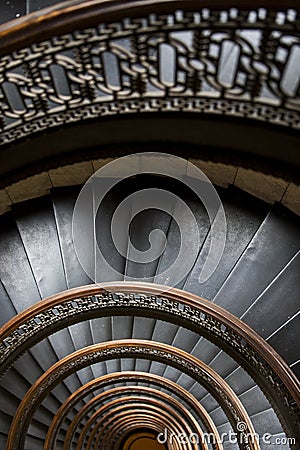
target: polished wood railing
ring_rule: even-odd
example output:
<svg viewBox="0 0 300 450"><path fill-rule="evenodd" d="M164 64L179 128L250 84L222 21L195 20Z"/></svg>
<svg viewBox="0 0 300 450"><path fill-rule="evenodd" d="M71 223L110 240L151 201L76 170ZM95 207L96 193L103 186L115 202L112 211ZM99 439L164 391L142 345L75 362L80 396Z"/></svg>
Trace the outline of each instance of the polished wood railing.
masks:
<svg viewBox="0 0 300 450"><path fill-rule="evenodd" d="M149 419L154 418L154 420L163 430L167 428L163 420L165 417L170 425L171 422L173 430L167 430L175 436L179 436L183 433L186 436L194 435L198 437L203 449L208 450L207 444L204 438L203 432L196 420L182 404L167 394L159 392L154 389L138 386L130 387L126 386L113 389L107 392L100 394L98 399L91 402L90 406L94 405L101 402L102 405L88 420L81 431L77 444L76 449L81 450L86 443L86 449L97 448L110 450L113 448L120 448L115 445L116 441L124 439L124 426L126 419L133 425L141 414L146 416ZM198 442L187 442L189 450L199 450ZM64 448L69 450L71 444L66 439ZM102 402L110 400L110 401L104 404Z"/></svg>
<svg viewBox="0 0 300 450"><path fill-rule="evenodd" d="M157 318L186 327L213 342L235 359L251 376L266 395L278 416L287 435L294 438L299 436L299 413L300 409L299 382L280 356L257 334L247 325L217 305L186 292L175 289L166 290L165 286L143 283L123 283L122 282L89 286L75 289L56 295L38 303L17 316L0 329L0 373L4 374L18 357L36 343L58 330L83 320L112 315L127 315ZM148 357L153 359L156 353L149 350ZM129 355L133 350L132 344L128 343ZM180 368L192 372L190 365ZM13 437L18 440L18 434L14 428ZM173 361L171 356L166 358L170 365ZM92 356L87 362L92 363ZM31 406L35 408L34 401Z"/></svg>
<svg viewBox="0 0 300 450"><path fill-rule="evenodd" d="M80 388L69 397L62 405L54 417L48 430L44 446L44 450L55 450L59 433L69 414L80 401L84 401L85 398L104 388L106 389L113 385L120 383L142 383L149 384L157 389L162 389L167 390L184 405L190 409L196 419L202 423L205 428L208 439L206 437L202 442L205 443L207 439L208 443L212 445L215 450L223 450L223 446L217 429L213 421L205 409L195 398L192 394L178 384L168 379L161 376L141 372L131 371L124 371L108 374L93 380ZM69 426L65 439L64 450L67 450L69 445L72 445L77 428L83 423L84 417L88 415L94 404L94 402L100 400L102 393L94 397L91 401L87 402L83 408L76 415Z"/></svg>
<svg viewBox="0 0 300 450"><path fill-rule="evenodd" d="M21 450L25 448L26 437L31 420L44 399L56 386L73 373L87 366L103 361L122 358L139 358L166 363L187 374L203 386L215 399L224 411L237 437L238 445L241 450L259 450L259 444L251 421L244 407L238 397L226 382L211 368L193 356L181 350L168 345L152 341L148 341L131 339L107 342L90 346L77 351L60 360L46 371L27 392L19 406L12 422L8 437L7 450ZM86 431L92 425L89 421L80 441L78 441L77 449L82 448ZM242 429L239 424L243 424Z"/></svg>
<svg viewBox="0 0 300 450"><path fill-rule="evenodd" d="M299 110L299 55L300 49L299 22L299 4L297 0L279 1L268 1L265 6L256 0L239 2L229 1L164 0L120 1L91 0L84 2L73 0L30 15L0 27L0 85L1 127L0 144L4 145L49 129L90 119L128 114L159 112L192 113L223 116L238 119L248 119L295 129L300 129Z"/></svg>

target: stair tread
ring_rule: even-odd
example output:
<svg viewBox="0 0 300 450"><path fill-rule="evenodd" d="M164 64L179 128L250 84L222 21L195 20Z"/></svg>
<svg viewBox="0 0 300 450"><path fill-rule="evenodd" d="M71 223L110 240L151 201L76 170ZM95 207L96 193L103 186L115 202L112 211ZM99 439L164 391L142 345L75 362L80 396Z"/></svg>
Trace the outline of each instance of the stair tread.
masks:
<svg viewBox="0 0 300 450"><path fill-rule="evenodd" d="M219 409L213 409L209 414L212 419L217 427L218 429L219 427L219 426L224 424L228 422L228 418L225 413L221 408L217 408ZM206 403L204 403L204 407L209 411L212 405L210 405L206 406Z"/></svg>
<svg viewBox="0 0 300 450"><path fill-rule="evenodd" d="M251 307L242 318L245 322L258 332L265 339L278 329L281 325L291 318L299 309L300 305L300 252L298 252L294 258L284 267L283 271L262 294Z"/></svg>
<svg viewBox="0 0 300 450"><path fill-rule="evenodd" d="M100 205L95 218L96 241L101 253L96 253L96 282L123 280L125 271L126 259L123 255L127 255L128 241L128 231L125 225L119 223L118 233L122 235L122 239L120 239L122 243L122 254L119 252L114 243L111 229L112 219L115 212L120 203L136 190L136 185L129 180L125 179L116 184L108 193ZM128 215L127 219L124 218L125 222L130 222L131 210L128 210ZM95 202L97 198L97 184L95 190Z"/></svg>
<svg viewBox="0 0 300 450"><path fill-rule="evenodd" d="M17 228L12 216L9 214L0 217L0 278L17 312L21 312L41 299L26 253ZM22 279L19 278L22 273Z"/></svg>
<svg viewBox="0 0 300 450"><path fill-rule="evenodd" d="M239 317L245 312L248 308L266 288L299 250L300 244L300 237L298 225L285 220L284 214L274 208L266 218L253 238L251 242L215 297L214 302Z"/></svg>
<svg viewBox="0 0 300 450"><path fill-rule="evenodd" d="M37 199L14 205L13 210L14 216L23 242L40 292L43 298L58 292L66 290L68 286L67 284L65 268L63 261L62 254L53 206L52 199L48 196L41 199ZM54 335L50 336L49 339L59 359L67 354L75 351L74 341L69 329L64 329L59 332L60 336ZM86 323L78 325L78 328L86 334L89 327ZM76 336L76 328L73 328L74 334Z"/></svg>
<svg viewBox="0 0 300 450"><path fill-rule="evenodd" d="M226 381L234 391L235 391L237 395L239 395L249 389L254 385L254 381L253 380L250 376L244 369L239 366L225 378Z"/></svg>
<svg viewBox="0 0 300 450"><path fill-rule="evenodd" d="M191 256L195 252L196 256L204 242L209 229L209 219L206 211L203 205L197 201L186 198L184 200L187 206L190 208L198 226L199 234L199 242L196 241L195 236L190 223L184 212L179 210L180 223L178 224L174 218L171 222L167 237L167 242L166 247L160 259L154 281L159 284L163 284L175 286L182 289L188 273L183 265L182 273L178 273L178 270L172 270L170 275L166 272L175 262L179 254L180 248L183 244L182 240L185 239L184 243L189 253L184 255L184 259L190 259L189 264L189 269L191 270L195 262Z"/></svg>
<svg viewBox="0 0 300 450"><path fill-rule="evenodd" d="M251 416L251 420L253 424L254 428L256 432L259 436L263 436L266 433L270 433L271 435L275 435L282 432L282 428L276 415L272 409L267 409L269 410L263 411L255 415Z"/></svg>
<svg viewBox="0 0 300 450"><path fill-rule="evenodd" d="M167 236L171 218L167 213L153 209L151 210L147 210L137 215L136 217L132 219L130 227L130 243L127 255L127 260L125 276L125 281L134 280L138 281L151 282L153 281L157 266L159 261L159 257L148 263L133 262L134 257L133 254L132 246L140 251L146 252L150 247L149 238L151 232L157 229L161 230L165 236ZM164 247L162 241L157 246L155 254L158 255L162 252ZM157 245L157 238L155 242Z"/></svg>
<svg viewBox="0 0 300 450"><path fill-rule="evenodd" d="M62 189L56 189L52 190L51 195L57 228L58 236L60 243L66 276L66 280L68 288L71 288L92 283L92 281L84 271L81 266L78 260L73 242L72 227L72 221L74 206L81 188L76 186Z"/></svg>
<svg viewBox="0 0 300 450"><path fill-rule="evenodd" d="M62 346L62 342L58 340L63 338L55 336L51 336L43 341L42 341L34 346L34 347L31 351L35 358L39 363L45 372L50 367L57 362L58 358L56 351L57 351L58 346ZM72 392L74 388L73 377L69 377L68 379L64 380L63 384L66 386L69 392Z"/></svg>
<svg viewBox="0 0 300 450"><path fill-rule="evenodd" d="M41 295L44 298L67 289L65 275L55 221L52 204L49 197L43 197L45 198L32 200L22 203L13 206L13 211L20 235L25 247L27 255Z"/></svg>
<svg viewBox="0 0 300 450"><path fill-rule="evenodd" d="M299 334L300 326L300 313L296 316L271 337L268 342L283 358L287 363L287 364L291 364L295 362L299 359L300 339L300 332Z"/></svg>
<svg viewBox="0 0 300 450"><path fill-rule="evenodd" d="M1 310L0 321L0 327L4 325L5 324L16 315L16 310L11 301L3 285L0 280L0 306Z"/></svg>
<svg viewBox="0 0 300 450"><path fill-rule="evenodd" d="M177 326L169 323L167 327L164 321L157 320L155 324L155 329L154 327L152 338L151 340L159 342L170 343L174 338L177 330ZM153 368L153 366L157 364L158 363L149 361L149 372L152 372Z"/></svg>
<svg viewBox="0 0 300 450"><path fill-rule="evenodd" d="M266 410L271 408L270 404L258 386L254 386L254 387L240 395L239 398L242 402L249 416L253 416L252 415Z"/></svg>
<svg viewBox="0 0 300 450"><path fill-rule="evenodd" d="M207 281L203 283L199 283L199 278L201 270L208 254L210 242L209 235L206 239L195 265L184 286L184 289L212 301L248 245L261 223L267 212L267 206L259 202L254 202L252 197L238 191L235 191L234 197L227 192L220 191L221 199L225 211L227 232L224 251L221 259L215 271Z"/></svg>

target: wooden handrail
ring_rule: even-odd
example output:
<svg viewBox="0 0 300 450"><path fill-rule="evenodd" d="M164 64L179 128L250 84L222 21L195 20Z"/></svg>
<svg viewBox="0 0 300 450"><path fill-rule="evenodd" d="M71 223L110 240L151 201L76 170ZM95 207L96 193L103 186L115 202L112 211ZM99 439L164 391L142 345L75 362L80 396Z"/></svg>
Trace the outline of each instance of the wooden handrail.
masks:
<svg viewBox="0 0 300 450"><path fill-rule="evenodd" d="M129 283L125 282L113 282L85 286L68 290L63 292L49 297L35 304L13 318L4 325L0 330L0 343L25 323L47 310L54 308L61 303L66 302L82 297L92 296L98 294L125 292L126 293L142 293L150 295L161 295L173 301L178 301L187 306L199 308L205 313L215 318L223 323L236 333L260 355L264 361L268 363L288 388L300 407L300 385L299 381L280 355L257 333L249 326L244 322L223 308L211 302L193 294L174 288L170 289L164 286L148 283L133 282Z"/></svg>
<svg viewBox="0 0 300 450"><path fill-rule="evenodd" d="M4 373L21 354L33 345L58 330L72 324L101 316L118 315L128 315L158 318L183 326L207 338L229 353L252 376L269 400L289 437L300 436L299 424L300 394L299 381L276 351L253 330L240 320L222 308L204 299L177 289L146 283L137 283L117 282L91 285L63 292L38 303L17 316L0 329L0 372Z"/></svg>
<svg viewBox="0 0 300 450"><path fill-rule="evenodd" d="M237 435L239 445L241 449L258 450L259 446L253 426L243 405L229 385L211 368L193 356L179 349L157 342L131 339L107 342L90 346L77 351L60 360L46 371L33 385L28 391L19 406L13 420L8 437L7 450L22 450L28 427L35 412L49 392L69 375L83 368L100 361L118 358L128 358L135 357L165 362L187 374L203 385L217 401L224 410L234 431ZM239 423L246 424L245 428L239 429ZM249 435L254 438L246 445Z"/></svg>
<svg viewBox="0 0 300 450"><path fill-rule="evenodd" d="M88 0L83 2L79 0L71 0L59 3L6 23L0 26L0 55L6 54L55 35L59 35L74 31L80 28L94 25L100 22L120 20L126 17L134 18L144 14L156 13L160 14L173 12L181 9L187 12L204 8L214 8L215 10L229 8L257 9L263 6L276 11L286 10L292 8L299 8L299 0L268 0L267 4L262 5L260 0L243 0L242 4L237 0L115 0Z"/></svg>
<svg viewBox="0 0 300 450"><path fill-rule="evenodd" d="M130 371L124 371L104 375L89 382L81 387L68 398L62 405L54 417L49 427L44 446L44 450L54 450L58 431L67 415L69 411L73 409L78 402L97 390L119 382L143 382L163 388L168 390L179 398L193 410L196 415L201 421L210 435L215 437L214 440L215 450L223 450L223 446L217 429L213 421L203 406L196 400L194 396L181 386L170 380L161 376L142 372ZM66 441L71 442L75 429L88 407L86 404L77 414L68 428L66 437Z"/></svg>
<svg viewBox="0 0 300 450"><path fill-rule="evenodd" d="M148 394L143 396L133 395L129 395L115 399L110 402L103 405L89 418L82 430L77 445L77 450L81 450L87 437L87 449L91 449L95 436L96 442L95 448L99 448L99 440L102 434L108 434L108 442L110 442L111 433L117 432L119 426L123 427L125 418L134 419L142 412L147 416L151 417L151 406L157 413L157 422L164 425L164 420L167 416L173 424L175 434L185 433L187 437L196 432L204 442L204 450L208 450L207 445L204 440L202 430L194 419L193 422L193 429L187 418L188 412L185 408L181 408L182 415L175 409L166 406L162 400L169 400L179 408L182 406L179 402L172 402L172 397L162 395L161 399L153 398L154 392L151 388L133 387L132 392ZM191 446L189 450L198 450L195 446ZM127 391L125 387L122 391ZM65 449L69 449L66 444ZM90 435L88 436L89 431L91 431Z"/></svg>

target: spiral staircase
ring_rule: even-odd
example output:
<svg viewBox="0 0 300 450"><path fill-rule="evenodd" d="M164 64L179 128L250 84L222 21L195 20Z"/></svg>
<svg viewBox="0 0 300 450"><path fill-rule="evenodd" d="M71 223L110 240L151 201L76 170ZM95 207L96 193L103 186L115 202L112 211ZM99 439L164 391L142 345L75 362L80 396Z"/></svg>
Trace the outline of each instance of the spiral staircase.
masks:
<svg viewBox="0 0 300 450"><path fill-rule="evenodd" d="M71 1L60 3L33 13L1 26L0 69L1 78L0 177L0 448L9 450L100 449L114 450L197 449L299 449L300 434L299 288L300 284L299 119L299 2L272 2L265 8L254 0L238 6L233 2L161 1ZM74 214L82 186L93 172L126 154L155 151L149 165L111 185L94 217L93 234L107 264L86 244L84 228L74 243ZM221 242L222 234L204 204L186 182L196 182L190 173L180 179L162 175L160 150L172 167L172 153L197 164L212 180L225 212L227 230L224 248L210 278L198 281L205 262L216 255L211 254L212 241ZM169 193L189 207L191 217L182 212L180 218L153 206L135 215L133 202L128 212L130 228L121 233L122 256L110 234L114 213L123 201L146 189ZM184 234L187 256L197 254L192 266L180 280L165 275L179 254ZM145 253L151 245L151 231L159 229L167 237L156 258L144 264L133 259L133 248ZM84 270L77 252L80 246L86 255ZM194 220L200 236L197 241Z"/></svg>

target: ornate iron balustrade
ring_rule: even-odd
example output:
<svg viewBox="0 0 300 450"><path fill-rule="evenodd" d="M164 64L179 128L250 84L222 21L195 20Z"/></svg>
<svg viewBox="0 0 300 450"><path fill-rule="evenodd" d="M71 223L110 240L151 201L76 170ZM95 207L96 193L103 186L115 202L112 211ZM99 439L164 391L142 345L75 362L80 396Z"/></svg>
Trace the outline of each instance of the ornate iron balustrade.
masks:
<svg viewBox="0 0 300 450"><path fill-rule="evenodd" d="M287 435L294 438L300 435L299 419L300 415L299 382L280 356L259 336L247 325L223 309L212 303L196 296L176 289L165 291L166 287L143 283L111 283L74 289L54 296L36 304L7 323L0 331L0 373L4 373L15 360L37 342L60 329L81 321L102 316L117 315L129 315L156 318L178 324L204 336L224 350L238 362L252 377L265 394L276 412Z"/></svg>
<svg viewBox="0 0 300 450"><path fill-rule="evenodd" d="M160 112L190 112L222 115L227 117L252 119L299 130L300 90L300 38L299 3L295 0L269 2L265 8L256 0L238 3L230 1L161 0L125 1L121 4L116 1L91 0L86 2L68 2L0 27L0 89L1 127L0 144L6 144L44 130L84 120L126 114Z"/></svg>
<svg viewBox="0 0 300 450"><path fill-rule="evenodd" d="M101 403L111 398L113 399L108 403L103 404L88 420L84 426L80 434L77 445L78 450L82 449L85 441L87 442L86 449L99 448L109 450L120 447L115 445L116 441L124 438L124 422L127 420L134 423L138 414L145 413L146 417L151 418L152 414L146 410L154 406L158 414L156 418L157 424L161 424L164 430L163 417L165 416L173 422L174 435L179 435L183 433L187 436L195 435L199 437L199 441L203 450L208 450L207 444L204 438L203 432L196 420L183 405L169 395L151 388L137 386L133 387L126 386L109 390L101 394L98 399L93 401L95 407L97 407L96 403ZM196 444L187 446L192 450L199 450L198 442L188 442L188 444ZM65 449L71 448L71 443L65 440Z"/></svg>
<svg viewBox="0 0 300 450"><path fill-rule="evenodd" d="M180 402L190 408L196 418L201 421L206 431L211 436L215 436L212 443L215 450L223 450L223 446L217 428L207 412L201 404L187 391L184 388L168 379L160 376L141 372L135 372L125 371L108 374L93 380L80 388L67 399L54 417L49 428L45 442L44 450L54 450L57 438L60 430L70 411L72 411L76 404L98 390L120 383L132 382L149 384L161 389L166 389L174 396L180 400ZM93 399L80 410L72 421L68 429L65 439L65 450L72 441L77 428L92 407Z"/></svg>
<svg viewBox="0 0 300 450"><path fill-rule="evenodd" d="M130 339L96 344L77 351L59 361L51 367L38 379L28 391L19 406L12 422L8 437L7 450L24 450L26 436L30 422L38 408L46 397L57 385L74 372L97 362L118 358L138 358L149 359L160 362L167 363L192 377L197 382L204 386L215 399L224 411L237 437L238 445L241 450L259 450L259 446L252 423L243 405L229 385L211 368L196 358L181 350L162 343ZM78 449L83 444L83 440L79 440ZM240 423L246 424L246 427L239 428ZM250 435L254 439L249 439Z"/></svg>
<svg viewBox="0 0 300 450"><path fill-rule="evenodd" d="M135 425L134 428L142 428L143 424L151 429L155 423L160 423L159 427L156 426L157 434L163 430L163 426L167 427L170 432L177 436L191 431L179 425L180 421L178 416L175 415L174 419L178 420L178 427L174 422L172 415L172 412L159 414L161 413L160 405L150 407L149 405L143 404L141 410L137 410L140 405L136 398L136 403L132 404L132 410L126 410L126 406L116 408L116 416L111 418L108 425L110 435L114 424L118 426L126 427L127 430L130 425ZM86 446L87 450L96 449L100 442L102 450L110 450L112 449L117 450L121 447L116 445L116 441L119 441L118 436L114 436L109 444L109 437L106 439L98 439L102 436L101 431L96 439L94 447L89 439ZM195 445L184 445L184 450L198 450ZM176 445L174 446L176 450L181 450L180 442L178 438L175 438ZM133 418L136 413L136 419ZM80 449L76 446L76 450Z"/></svg>
<svg viewBox="0 0 300 450"><path fill-rule="evenodd" d="M191 432L196 434L203 445L204 450L209 450L202 429L195 418L180 401L176 400L170 395L153 388L137 386L123 386L121 387L113 388L107 391L101 393L88 402L82 409L77 416L77 421L74 420L71 424L71 427L75 421L76 425L73 428L74 432L84 416L89 414L95 408L99 408L93 416L89 417L82 430L82 443L84 440L84 433L88 438L88 433L91 429L94 434L99 433L99 427L101 434L101 449L104 444L104 439L110 443L112 442L111 437L108 430L105 431L104 426L109 419L108 413L111 408L107 403L103 403L110 399L119 400L109 405L118 406L122 404L129 408L128 403L139 400L140 396L142 395L149 399L154 398L159 401L162 409L164 408L164 405L168 405L167 411L174 409L173 415L178 415L178 423L182 423L182 418L184 421L183 423L189 424ZM123 425L121 420L121 426L117 426L116 422L113 423L113 436L115 437L123 435ZM63 449L68 450L72 445L72 439L68 438L70 435L68 430ZM77 446L80 448L80 439L79 437ZM97 418L101 418L102 423L98 422ZM141 408L136 408L136 412L140 409ZM135 412L132 417L135 418ZM90 434L89 440L92 439ZM114 411L112 415L116 413Z"/></svg>

